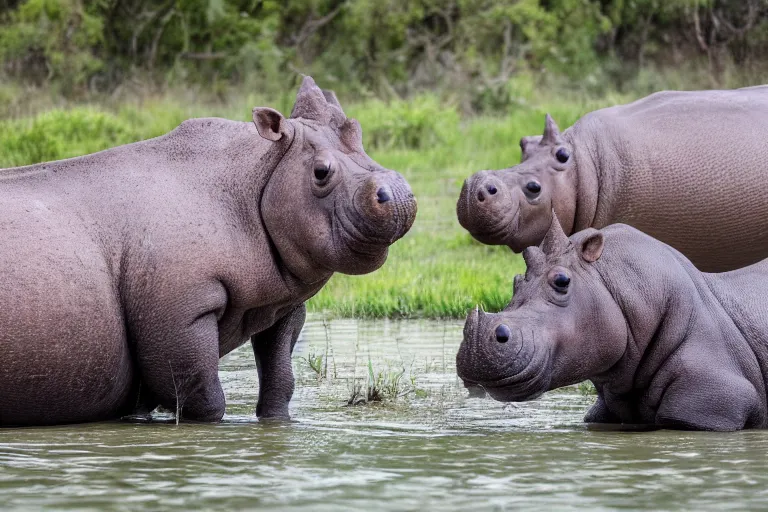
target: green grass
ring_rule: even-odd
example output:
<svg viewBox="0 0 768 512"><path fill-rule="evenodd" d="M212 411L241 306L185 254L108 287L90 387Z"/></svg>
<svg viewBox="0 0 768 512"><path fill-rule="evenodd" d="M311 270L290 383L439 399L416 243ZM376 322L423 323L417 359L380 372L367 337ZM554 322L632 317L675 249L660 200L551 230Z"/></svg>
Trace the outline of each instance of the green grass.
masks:
<svg viewBox="0 0 768 512"><path fill-rule="evenodd" d="M501 309L511 298L513 275L525 271L522 259L505 248L484 246L474 241L457 223L455 205L463 180L477 170L508 167L520 161L518 142L521 136L542 133L544 112L550 112L564 129L585 113L601 106L627 100L623 97L607 98L594 102L581 99L527 100L511 111L497 117L482 117L462 120L453 106L439 102L434 96L422 96L407 102L385 103L375 100L349 105L345 110L362 123L368 153L382 165L400 171L410 183L418 201L419 209L414 228L391 248L388 260L380 270L365 276L336 275L324 289L309 302L309 309L337 316L372 317L398 316L463 317L468 309L478 304L491 311ZM248 96L235 97L226 104L200 105L193 99L185 104L179 97L170 95L163 98L108 106L90 105L67 106L12 119L0 119L0 168L76 156L166 133L186 118L210 115L247 120L252 106L270 104ZM271 104L287 113L291 99L287 96Z"/></svg>

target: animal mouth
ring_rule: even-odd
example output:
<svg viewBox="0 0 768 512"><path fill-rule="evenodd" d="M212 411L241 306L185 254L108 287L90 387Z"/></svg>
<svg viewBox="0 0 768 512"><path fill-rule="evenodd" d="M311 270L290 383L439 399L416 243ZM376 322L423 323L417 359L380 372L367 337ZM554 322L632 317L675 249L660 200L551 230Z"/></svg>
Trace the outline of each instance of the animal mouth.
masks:
<svg viewBox="0 0 768 512"><path fill-rule="evenodd" d="M367 234L362 232L357 226L344 212L337 208L334 208L334 212L332 230L334 238L344 246L354 253L364 256L375 256L380 254L382 249L391 244L390 239Z"/></svg>
<svg viewBox="0 0 768 512"><path fill-rule="evenodd" d="M358 188L353 197L350 208L335 209L340 225L347 234L352 245L388 246L404 236L410 229L415 219L417 207L415 198L409 187L396 183L391 183L385 201L371 199L372 191L369 187L363 186Z"/></svg>
<svg viewBox="0 0 768 512"><path fill-rule="evenodd" d="M551 374L549 370L549 360L548 351L540 357L541 361L537 360L534 346L534 355L524 370L515 375L495 380L476 382L464 379L465 384L469 383L481 387L495 400L505 402L511 402L530 401L540 397L548 390L551 379Z"/></svg>
<svg viewBox="0 0 768 512"><path fill-rule="evenodd" d="M470 230L472 236L483 243L495 245L509 245L513 244L513 240L514 234L518 232L520 220L520 210L519 206L511 217L506 216L493 227L487 230Z"/></svg>
<svg viewBox="0 0 768 512"><path fill-rule="evenodd" d="M397 201L391 208L391 212L384 212L382 217L376 218L359 211L356 207L350 208L343 208L334 207L334 212L332 220L332 230L334 238L353 253L366 257L380 256L382 251L406 234L412 225L415 215L416 206L415 201L411 193L410 204L406 201Z"/></svg>

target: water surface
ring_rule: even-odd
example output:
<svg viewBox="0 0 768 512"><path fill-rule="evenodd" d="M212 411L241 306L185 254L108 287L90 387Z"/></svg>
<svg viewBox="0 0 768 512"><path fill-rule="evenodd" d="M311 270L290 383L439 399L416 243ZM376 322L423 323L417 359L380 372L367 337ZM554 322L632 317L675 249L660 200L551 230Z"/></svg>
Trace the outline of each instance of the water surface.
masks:
<svg viewBox="0 0 768 512"><path fill-rule="evenodd" d="M644 509L664 510L683 509L735 510L768 508L768 432L752 431L729 434L673 432L611 432L588 430L580 421L593 399L572 389L549 393L533 403L506 405L486 399L469 399L455 376L455 355L461 336L461 322L324 320L311 316L297 346L294 364L298 385L290 408L294 422L278 424L257 423L252 415L259 385L248 345L221 360L220 371L229 404L223 425L124 424L112 423L60 427L0 430L0 504L4 510L44 508L110 510L162 509L381 510ZM373 377L403 374L398 392L405 395L381 405L346 406L355 389L364 388L371 372ZM319 377L307 361L324 354Z"/></svg>

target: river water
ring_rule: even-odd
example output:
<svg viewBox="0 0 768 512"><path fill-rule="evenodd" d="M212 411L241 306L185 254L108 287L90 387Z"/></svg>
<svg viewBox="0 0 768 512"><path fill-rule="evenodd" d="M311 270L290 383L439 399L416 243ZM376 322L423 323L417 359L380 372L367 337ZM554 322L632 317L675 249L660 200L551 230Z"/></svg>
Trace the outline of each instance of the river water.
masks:
<svg viewBox="0 0 768 512"><path fill-rule="evenodd" d="M4 510L46 508L108 510L166 509L373 510L550 510L587 509L720 510L768 509L768 433L759 430L729 434L664 431L644 432L597 431L586 428L580 420L594 398L570 389L552 392L531 403L507 405L487 399L469 399L455 376L455 354L461 338L461 322L325 320L310 316L293 358L298 385L291 405L292 423L257 423L251 413L256 401L258 384L249 346L243 347L221 360L220 371L228 402L227 416L221 425L107 423L50 428L0 429L0 507ZM370 381L376 381L384 402L348 406L349 399L360 403Z"/></svg>

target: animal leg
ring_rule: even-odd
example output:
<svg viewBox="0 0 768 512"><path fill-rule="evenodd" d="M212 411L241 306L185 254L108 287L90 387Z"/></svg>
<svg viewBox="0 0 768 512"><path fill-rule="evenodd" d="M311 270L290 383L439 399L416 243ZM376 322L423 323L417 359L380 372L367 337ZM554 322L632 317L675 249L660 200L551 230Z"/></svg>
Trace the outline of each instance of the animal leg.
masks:
<svg viewBox="0 0 768 512"><path fill-rule="evenodd" d="M215 315L211 313L197 318L187 328L174 332L170 328L164 335L160 333L166 329L155 332L138 344L138 357L142 375L152 393L163 407L176 412L178 422L183 419L204 422L217 422L223 417L225 409L225 399L218 375L219 350L218 343L218 327Z"/></svg>
<svg viewBox="0 0 768 512"><path fill-rule="evenodd" d="M305 304L301 304L267 330L252 336L251 340L258 371L259 381L259 396L256 412L258 418L289 419L288 406L294 390L294 379L291 363L291 355L305 321L306 311Z"/></svg>

